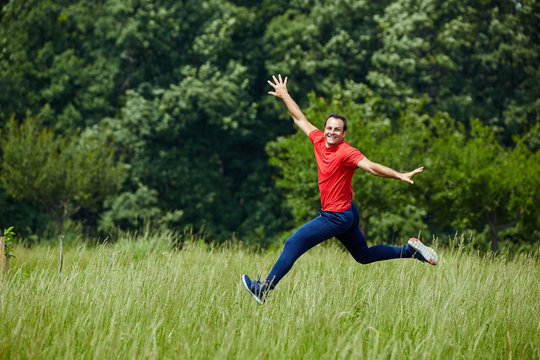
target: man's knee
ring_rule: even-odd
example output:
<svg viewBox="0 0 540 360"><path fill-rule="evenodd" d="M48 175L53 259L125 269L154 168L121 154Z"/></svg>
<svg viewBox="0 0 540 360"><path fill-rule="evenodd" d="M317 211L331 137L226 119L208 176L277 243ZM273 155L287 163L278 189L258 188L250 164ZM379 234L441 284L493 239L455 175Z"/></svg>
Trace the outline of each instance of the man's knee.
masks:
<svg viewBox="0 0 540 360"><path fill-rule="evenodd" d="M354 255L355 260L361 264L367 264L371 262L371 261L368 256L365 255L367 254L363 254L355 256Z"/></svg>
<svg viewBox="0 0 540 360"><path fill-rule="evenodd" d="M293 236L293 237L288 238L285 243L283 249L283 253L293 257L297 255L301 248L301 239L299 239Z"/></svg>
<svg viewBox="0 0 540 360"><path fill-rule="evenodd" d="M353 250L349 249L350 254L351 254L356 261L361 264L366 264L370 262L370 259L367 248L360 247Z"/></svg>

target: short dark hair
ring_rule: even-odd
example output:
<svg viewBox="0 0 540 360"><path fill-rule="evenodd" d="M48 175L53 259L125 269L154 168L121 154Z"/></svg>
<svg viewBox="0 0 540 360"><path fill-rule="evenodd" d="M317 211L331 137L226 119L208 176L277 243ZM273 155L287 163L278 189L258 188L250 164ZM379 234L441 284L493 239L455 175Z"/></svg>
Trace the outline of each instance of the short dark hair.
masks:
<svg viewBox="0 0 540 360"><path fill-rule="evenodd" d="M324 127L326 128L326 124L328 119L331 118L336 118L342 120L343 124L343 131L346 131L347 129L347 122L346 118L343 115L333 112L332 113L328 115L325 121Z"/></svg>

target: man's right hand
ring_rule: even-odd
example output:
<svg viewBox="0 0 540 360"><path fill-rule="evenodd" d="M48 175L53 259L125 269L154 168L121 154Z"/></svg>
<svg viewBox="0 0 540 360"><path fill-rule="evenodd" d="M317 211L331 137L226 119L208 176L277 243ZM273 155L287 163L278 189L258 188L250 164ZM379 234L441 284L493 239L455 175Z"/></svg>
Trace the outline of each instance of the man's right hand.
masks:
<svg viewBox="0 0 540 360"><path fill-rule="evenodd" d="M309 122L304 115L299 107L289 94L287 90L287 76L283 80L281 74L279 74L277 79L274 74L272 77L274 82L268 81L268 82L275 90L267 93L269 94L282 99L287 107L291 116L293 119L295 124L307 135L313 130L317 128Z"/></svg>
<svg viewBox="0 0 540 360"><path fill-rule="evenodd" d="M269 79L268 82L274 89L274 91L271 91L267 93L269 94L283 99L286 94L288 94L287 89L287 77L283 80L281 76L281 74L279 74L277 79L274 74L272 77L274 81L274 83L272 83Z"/></svg>

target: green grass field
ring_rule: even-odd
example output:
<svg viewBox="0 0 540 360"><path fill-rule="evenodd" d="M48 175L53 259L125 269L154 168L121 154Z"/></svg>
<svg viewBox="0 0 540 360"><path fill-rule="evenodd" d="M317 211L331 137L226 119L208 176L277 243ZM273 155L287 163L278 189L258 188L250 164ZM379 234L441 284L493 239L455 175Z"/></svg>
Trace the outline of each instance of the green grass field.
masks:
<svg viewBox="0 0 540 360"><path fill-rule="evenodd" d="M10 262L9 280L0 284L0 359L7 359L404 359L540 359L540 262L537 256L522 256L511 259L482 257L461 248L439 251L440 266L435 267L412 260L395 260L367 265L358 264L332 240L305 253L264 304L258 305L241 285L241 273L266 275L279 255L279 251L253 252L239 246L212 248L201 243L189 243L179 251L171 251L166 238L124 239L116 244L93 247L72 247L65 251L62 274L58 276L58 247L37 246L31 249L17 247Z"/></svg>

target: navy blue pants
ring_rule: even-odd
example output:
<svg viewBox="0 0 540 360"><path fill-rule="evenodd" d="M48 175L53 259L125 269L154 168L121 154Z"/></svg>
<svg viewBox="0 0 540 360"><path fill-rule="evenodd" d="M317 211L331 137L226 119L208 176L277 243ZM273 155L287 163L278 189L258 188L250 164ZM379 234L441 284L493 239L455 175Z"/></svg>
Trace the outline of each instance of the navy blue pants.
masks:
<svg viewBox="0 0 540 360"><path fill-rule="evenodd" d="M368 247L365 237L359 228L359 213L357 208L353 202L351 208L343 212L332 212L319 210L320 215L304 225L300 228L290 237L286 241L282 252L266 280L274 286L285 276L292 267L295 261L308 250L326 240L335 237L340 240L357 262L364 264L385 260L399 258L409 258L413 257L414 250L407 245L402 247L386 245L379 245Z"/></svg>

